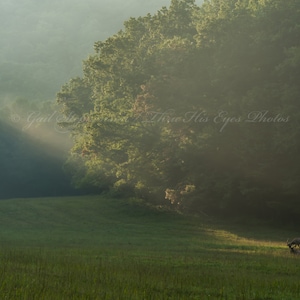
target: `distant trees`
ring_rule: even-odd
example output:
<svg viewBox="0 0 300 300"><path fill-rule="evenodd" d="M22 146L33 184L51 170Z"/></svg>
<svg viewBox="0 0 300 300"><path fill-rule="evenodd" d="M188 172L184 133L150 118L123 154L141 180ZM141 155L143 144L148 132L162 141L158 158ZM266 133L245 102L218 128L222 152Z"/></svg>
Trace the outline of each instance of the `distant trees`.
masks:
<svg viewBox="0 0 300 300"><path fill-rule="evenodd" d="M54 99L57 89L71 76L81 75L81 61L92 49L94 40L106 38L122 27L123 20L130 16L139 14L143 11L153 10L161 6L163 2L167 4L168 0L154 0L146 4L136 0L124 2L119 0L107 1L100 1L90 0L83 2L78 0L52 1L39 2L34 0L25 0L21 2L15 1L0 1L0 17L1 21L0 34L1 41L0 58L0 102L2 97L8 97L14 100L19 97L40 101Z"/></svg>
<svg viewBox="0 0 300 300"><path fill-rule="evenodd" d="M156 203L170 203L180 209L228 214L247 213L268 217L297 213L300 208L296 201L300 191L299 154L299 86L297 81L299 70L299 1L241 1L237 0L207 1L199 8L192 0L172 0L169 8L163 8L154 15L129 19L125 24L125 28L105 41L95 42L95 53L84 61L83 77L68 82L57 95L57 99L66 115L73 112L80 121L60 124L71 129L75 142L68 164L76 184L113 189L123 194L134 194Z"/></svg>

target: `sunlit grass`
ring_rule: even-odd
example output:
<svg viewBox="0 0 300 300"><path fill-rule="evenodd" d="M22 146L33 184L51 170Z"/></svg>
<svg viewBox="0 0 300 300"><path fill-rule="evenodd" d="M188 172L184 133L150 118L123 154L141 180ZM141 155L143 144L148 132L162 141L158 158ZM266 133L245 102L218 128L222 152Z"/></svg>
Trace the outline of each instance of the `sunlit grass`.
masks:
<svg viewBox="0 0 300 300"><path fill-rule="evenodd" d="M138 204L98 197L75 197L50 199L12 200L0 202L1 232L0 265L0 291L1 299L164 299L296 299L300 297L300 290L298 282L298 269L299 257L290 254L282 236L291 234L281 230L253 226L251 233L248 228L230 224L220 224L213 220L202 220L192 217L179 216L166 212L148 211Z"/></svg>

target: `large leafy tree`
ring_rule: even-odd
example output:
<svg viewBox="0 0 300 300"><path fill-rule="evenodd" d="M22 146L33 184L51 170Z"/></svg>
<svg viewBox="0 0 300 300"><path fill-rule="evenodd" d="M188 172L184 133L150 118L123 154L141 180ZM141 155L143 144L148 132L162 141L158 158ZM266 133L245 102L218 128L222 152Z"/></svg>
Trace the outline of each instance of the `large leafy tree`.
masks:
<svg viewBox="0 0 300 300"><path fill-rule="evenodd" d="M158 171L162 153L163 141L169 146L166 129L158 121L151 122L151 109L156 109L158 100L148 92L155 86L158 86L162 81L169 82L176 66L178 55L183 59L196 31L192 21L192 12L196 7L192 1L173 1L169 9L164 8L155 15L137 18L132 18L125 23L125 29L104 42L95 43L95 54L91 56L85 61L83 81L89 86L91 92L85 101L94 103L93 109L82 107L81 116L86 118L86 122L78 124L73 131L76 141L72 160L81 156L86 172L84 178L92 174L93 180L96 185L100 185L104 178L111 178L116 188L129 190L133 189L151 192L163 189L162 178L164 171ZM64 111L75 111L83 103L77 93L81 93L87 86L83 84L79 85L83 89L73 88L73 79L58 95L58 100L63 106ZM165 101L173 101L172 98ZM162 104L167 107L168 103Z"/></svg>
<svg viewBox="0 0 300 300"><path fill-rule="evenodd" d="M265 1L206 1L200 8L191 1L172 0L169 8L162 8L157 14L128 20L123 30L105 41L95 43L95 53L84 62L84 78L69 81L58 95L58 100L63 106L63 111L77 115L73 121L62 125L71 127L75 142L70 161L76 162L74 177L78 185L87 184L103 188L110 185L122 192L134 192L152 201L164 201L164 197L179 208L221 212L262 211L263 216L284 209L288 212L295 211L295 200L299 195L299 170L296 163L299 150L299 105L297 101L299 94L297 79L299 65L299 1Z"/></svg>

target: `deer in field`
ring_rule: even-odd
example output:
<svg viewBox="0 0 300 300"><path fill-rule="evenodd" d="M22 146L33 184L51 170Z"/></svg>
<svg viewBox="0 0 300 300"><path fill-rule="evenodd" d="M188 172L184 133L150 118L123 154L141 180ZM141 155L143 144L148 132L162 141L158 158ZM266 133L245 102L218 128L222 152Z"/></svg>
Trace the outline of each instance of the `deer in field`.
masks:
<svg viewBox="0 0 300 300"><path fill-rule="evenodd" d="M300 238L294 238L290 243L288 239L287 241L287 245L290 249L291 253L298 254L300 254L300 250L296 250L295 248L296 246L300 247Z"/></svg>

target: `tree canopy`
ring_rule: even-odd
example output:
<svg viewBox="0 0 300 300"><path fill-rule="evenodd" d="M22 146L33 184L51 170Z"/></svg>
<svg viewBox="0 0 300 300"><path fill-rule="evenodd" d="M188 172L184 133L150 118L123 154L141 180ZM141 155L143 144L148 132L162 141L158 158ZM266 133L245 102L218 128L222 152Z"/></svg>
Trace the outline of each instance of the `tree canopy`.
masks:
<svg viewBox="0 0 300 300"><path fill-rule="evenodd" d="M56 96L65 116L72 114L77 117L60 125L70 129L75 142L67 164L76 185L115 190L120 193L137 195L153 203L169 204L186 211L201 211L207 213L225 213L229 215L251 213L264 217L295 214L299 211L300 174L298 157L300 138L299 111L300 23L300 2L295 0L287 2L282 0L217 0L205 1L200 7L192 0L172 0L168 8L164 7L155 14L130 19L124 23L124 29L104 41L95 42L94 51L84 62L83 77L70 79Z"/></svg>

